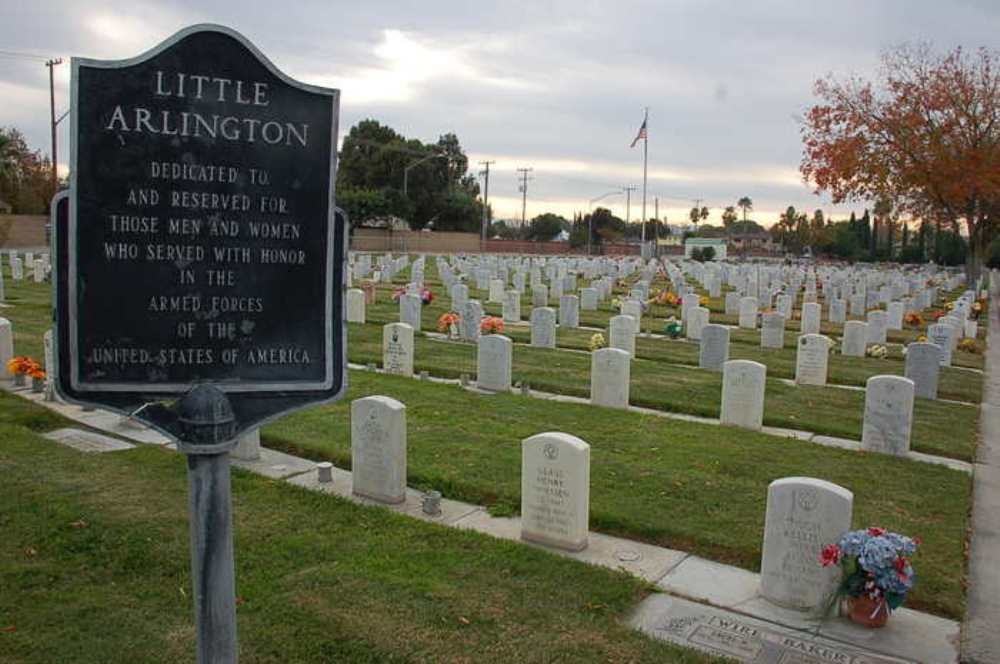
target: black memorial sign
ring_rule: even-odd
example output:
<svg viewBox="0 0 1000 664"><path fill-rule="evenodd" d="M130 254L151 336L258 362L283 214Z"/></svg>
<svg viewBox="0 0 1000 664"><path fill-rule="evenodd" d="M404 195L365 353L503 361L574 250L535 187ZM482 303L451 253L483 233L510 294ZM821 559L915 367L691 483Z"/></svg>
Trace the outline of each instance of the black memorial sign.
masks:
<svg viewBox="0 0 1000 664"><path fill-rule="evenodd" d="M164 403L206 382L222 390L232 404L238 431L295 407L337 397L345 386L345 333L342 298L345 232L343 219L333 213L339 92L300 84L283 75L243 37L223 26L196 26L183 31L140 57L124 61L73 60L71 186L67 222L56 223L58 384L65 397L130 412L149 403L139 416L176 435Z"/></svg>

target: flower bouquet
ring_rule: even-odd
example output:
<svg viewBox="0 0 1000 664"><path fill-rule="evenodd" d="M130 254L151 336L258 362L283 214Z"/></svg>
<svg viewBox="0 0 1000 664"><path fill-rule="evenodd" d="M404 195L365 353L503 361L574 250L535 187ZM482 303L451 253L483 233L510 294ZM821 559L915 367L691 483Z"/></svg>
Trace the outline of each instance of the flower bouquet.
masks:
<svg viewBox="0 0 1000 664"><path fill-rule="evenodd" d="M913 585L915 576L910 560L920 542L916 539L888 531L880 527L871 527L864 530L851 531L843 535L838 543L828 545L821 550L820 563L825 567L839 564L842 569L842 581L833 600L846 596L849 606L849 620L870 627L881 627L886 623L889 613L902 605Z"/></svg>
<svg viewBox="0 0 1000 664"><path fill-rule="evenodd" d="M453 339L457 337L457 325L460 321L460 317L457 313L449 312L440 316L437 323L437 328L439 332L448 332L449 338Z"/></svg>
<svg viewBox="0 0 1000 664"><path fill-rule="evenodd" d="M667 321L664 329L665 333L672 339L675 339L679 337L683 329L681 323L673 317Z"/></svg>
<svg viewBox="0 0 1000 664"><path fill-rule="evenodd" d="M480 323L480 332L486 334L498 334L503 332L504 328L504 323L502 318L493 316L487 316L482 319Z"/></svg>
<svg viewBox="0 0 1000 664"><path fill-rule="evenodd" d="M588 345L589 350L593 352L606 346L606 342L603 334L599 333L594 333L590 338Z"/></svg>
<svg viewBox="0 0 1000 664"><path fill-rule="evenodd" d="M920 313L916 311L909 311L904 316L903 323L909 327L915 328L919 328L923 325L924 321Z"/></svg>
<svg viewBox="0 0 1000 664"><path fill-rule="evenodd" d="M420 297L423 305L428 305L433 302L434 296L431 290L425 288L421 290Z"/></svg>
<svg viewBox="0 0 1000 664"><path fill-rule="evenodd" d="M9 361L7 365L8 372L14 376L14 384L17 386L25 386L27 376L32 376L33 382L38 375L43 382L46 374L38 362L27 356L16 356Z"/></svg>
<svg viewBox="0 0 1000 664"><path fill-rule="evenodd" d="M971 338L963 338L958 344L958 350L975 354L979 354L981 351L975 339Z"/></svg>
<svg viewBox="0 0 1000 664"><path fill-rule="evenodd" d="M398 287L393 290L392 299L394 302L398 302L402 295L406 294L407 290L405 287Z"/></svg>
<svg viewBox="0 0 1000 664"><path fill-rule="evenodd" d="M885 345L879 344L873 344L867 348L866 353L869 357L880 359L884 359L888 357L888 349Z"/></svg>

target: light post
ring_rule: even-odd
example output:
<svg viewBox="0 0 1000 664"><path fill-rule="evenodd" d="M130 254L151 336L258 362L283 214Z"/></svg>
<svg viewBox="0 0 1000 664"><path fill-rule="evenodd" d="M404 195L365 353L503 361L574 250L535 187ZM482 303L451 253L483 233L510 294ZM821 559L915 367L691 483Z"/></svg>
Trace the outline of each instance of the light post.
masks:
<svg viewBox="0 0 1000 664"><path fill-rule="evenodd" d="M599 196L589 201L588 222L588 240L587 244L589 257L591 254L592 230L592 214L593 204L603 199L613 195L619 195L624 192L621 190L613 190Z"/></svg>
<svg viewBox="0 0 1000 664"><path fill-rule="evenodd" d="M408 198L408 175L410 170L424 162L434 158L443 158L447 159L448 155L435 153L424 157L408 165L404 168L403 191L404 198Z"/></svg>

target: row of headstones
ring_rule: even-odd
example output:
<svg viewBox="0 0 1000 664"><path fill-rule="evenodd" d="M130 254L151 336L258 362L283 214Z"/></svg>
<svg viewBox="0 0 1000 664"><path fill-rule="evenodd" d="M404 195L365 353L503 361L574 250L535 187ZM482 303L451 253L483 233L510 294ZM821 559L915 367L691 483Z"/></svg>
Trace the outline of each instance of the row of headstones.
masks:
<svg viewBox="0 0 1000 664"><path fill-rule="evenodd" d="M915 395L926 396L923 390L932 389L936 397L938 348L932 344L911 344L919 349L908 354L907 377L887 375L875 376L867 381L861 448L872 451L903 455L909 451ZM702 361L709 355L720 355L723 374L720 416L720 423L756 430L762 429L766 380L766 365L748 360L727 360L728 350L706 352L705 348L712 346L728 348L728 328L713 325L703 340ZM590 401L593 405L617 408L629 406L631 354L627 349L610 347L597 350L591 354ZM493 392L509 392L512 387L513 342L507 336L492 334L479 337L477 348L477 388ZM383 327L382 365L387 373L412 376L414 357L413 328L403 323L392 323ZM825 384L828 347L827 339L819 335L805 335L802 340L797 378L808 384ZM629 316L619 317L626 326L632 321ZM723 333L716 338L715 331L719 330Z"/></svg>
<svg viewBox="0 0 1000 664"><path fill-rule="evenodd" d="M24 259L20 257L17 250L11 250L9 253L9 262L13 279L19 281L26 278L25 271L26 266L32 270L32 278L34 282L39 283L44 281L51 270L51 266L48 253L44 253L37 256L32 252L24 252ZM0 253L0 284L2 284L3 253Z"/></svg>
<svg viewBox="0 0 1000 664"><path fill-rule="evenodd" d="M802 610L816 610L837 584L837 570L822 567L818 561L823 544L835 541L852 526L853 493L842 487L816 478L790 477L773 481L768 489L761 567L761 594L779 605ZM578 552L589 545L590 444L575 436L561 432L544 432L521 441L521 516L520 533L522 540ZM393 505L405 501L407 484L407 430L405 405L389 396L369 396L351 403L352 494Z"/></svg>

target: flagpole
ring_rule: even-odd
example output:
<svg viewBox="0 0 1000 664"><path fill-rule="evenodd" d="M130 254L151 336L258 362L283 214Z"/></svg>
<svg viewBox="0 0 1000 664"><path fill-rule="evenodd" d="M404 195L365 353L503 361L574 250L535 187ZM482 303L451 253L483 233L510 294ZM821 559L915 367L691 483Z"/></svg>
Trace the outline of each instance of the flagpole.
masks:
<svg viewBox="0 0 1000 664"><path fill-rule="evenodd" d="M641 240L643 248L645 244L645 224L647 219L646 212L647 186L648 145L648 108L646 106L643 126L646 128L644 139L644 160L643 183Z"/></svg>

